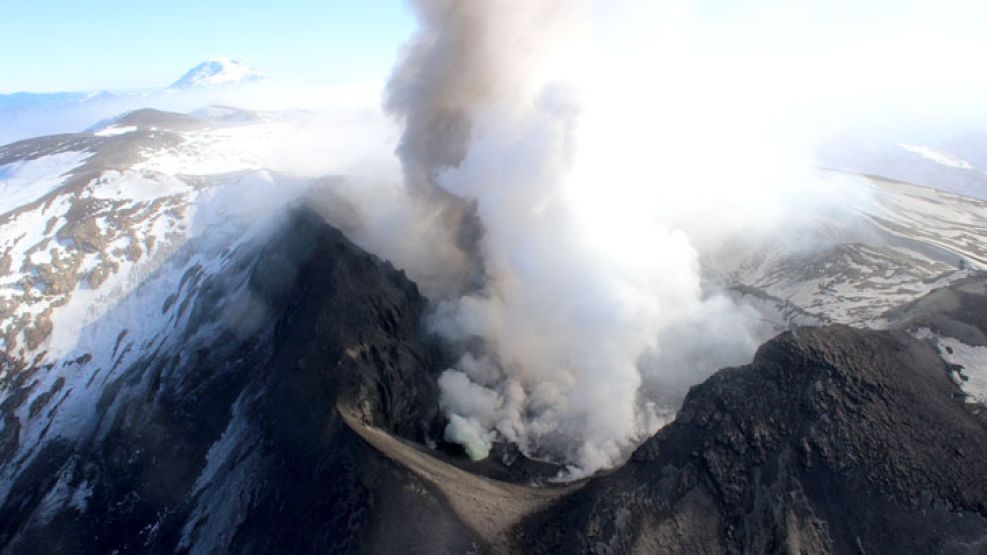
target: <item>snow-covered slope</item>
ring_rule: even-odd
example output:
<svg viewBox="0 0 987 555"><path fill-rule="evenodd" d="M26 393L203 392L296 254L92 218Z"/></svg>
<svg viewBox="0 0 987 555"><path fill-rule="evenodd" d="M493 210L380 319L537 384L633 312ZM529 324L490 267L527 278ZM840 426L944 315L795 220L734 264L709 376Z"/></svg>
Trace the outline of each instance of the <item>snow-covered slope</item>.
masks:
<svg viewBox="0 0 987 555"><path fill-rule="evenodd" d="M308 181L246 166L224 166L219 174L166 173L140 167L160 156L168 157L190 134L217 124L180 114L144 110L123 115L90 132L35 139L0 147L0 164L6 180L1 185L23 202L0 215L0 385L0 459L0 505L15 495L20 473L50 456L53 446L101 437L100 422L109 425L133 399L122 393L104 412L95 408L110 390L118 390L134 368L157 357L165 379L185 380L162 369L196 364L196 358L175 353L194 353L198 342L229 334L228 345L241 345L268 324L263 307L247 285L248 272L256 272L257 250L305 188ZM84 512L92 494L92 478L81 483L54 485L41 504L46 507L68 506ZM142 381L128 385L134 390L153 391L156 385ZM60 478L71 482L74 470Z"/></svg>
<svg viewBox="0 0 987 555"><path fill-rule="evenodd" d="M846 209L832 215L808 220L781 242L776 236L753 244L747 243L734 247L729 255L710 260L709 265L747 302L760 309L779 331L793 325L843 323L868 327L881 327L884 312L965 276L971 271L987 269L987 202L937 190L879 178L859 178L857 185L867 190L864 201L847 201Z"/></svg>
<svg viewBox="0 0 987 555"><path fill-rule="evenodd" d="M250 198L263 195L262 207L288 201L305 180L272 174L261 169L264 159L229 159L221 149L213 153L194 140L196 131L213 128L208 121L181 115L146 110L126 114L88 133L35 139L0 147L0 189L5 192L0 218L0 349L18 360L39 363L61 359L77 346L80 332L151 275L182 246L208 230L209 237L236 237L213 228L259 208ZM200 167L172 162L176 151L186 152L183 145L201 155ZM121 330L108 331L106 337L115 337L128 325L121 323ZM216 199L232 199L238 200L222 204Z"/></svg>
<svg viewBox="0 0 987 555"><path fill-rule="evenodd" d="M39 157L34 159L14 161L0 166L0 214L6 213L44 196L61 185L69 174L89 157L91 153L69 151Z"/></svg>

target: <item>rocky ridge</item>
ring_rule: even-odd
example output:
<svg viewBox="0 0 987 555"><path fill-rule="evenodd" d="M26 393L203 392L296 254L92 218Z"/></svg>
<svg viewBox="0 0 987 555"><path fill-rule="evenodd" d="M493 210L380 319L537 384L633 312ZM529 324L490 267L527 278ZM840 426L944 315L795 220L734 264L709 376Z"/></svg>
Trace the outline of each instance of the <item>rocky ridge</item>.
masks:
<svg viewBox="0 0 987 555"><path fill-rule="evenodd" d="M987 428L976 407L963 403L959 389L947 377L950 369L931 344L902 331L871 331L837 325L786 332L761 347L751 365L723 370L690 391L675 421L639 448L624 467L594 481L559 505L530 517L516 535L530 552L795 553L913 552L978 553L987 548Z"/></svg>

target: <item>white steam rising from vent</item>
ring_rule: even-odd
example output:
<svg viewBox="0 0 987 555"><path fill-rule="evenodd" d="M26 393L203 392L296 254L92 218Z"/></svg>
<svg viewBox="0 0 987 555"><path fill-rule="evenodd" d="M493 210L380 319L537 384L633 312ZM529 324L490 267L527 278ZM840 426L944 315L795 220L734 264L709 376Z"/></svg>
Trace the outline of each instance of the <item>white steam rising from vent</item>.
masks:
<svg viewBox="0 0 987 555"><path fill-rule="evenodd" d="M391 80L387 105L405 124L400 150L407 186L429 198L451 195L471 201L480 231L460 246L482 265L482 280L466 293L441 299L431 321L436 332L462 349L462 359L441 377L442 405L450 419L445 439L462 444L470 457L483 458L496 438L515 442L530 455L566 461L573 477L613 465L662 424L663 410L643 393L647 380L659 382L668 374L709 372L700 356L687 368L644 368L643 360L680 347L661 340L686 325L693 331L718 322L719 336L708 341L728 350L716 360L738 362L749 356L756 341L748 315L723 297L703 291L698 254L681 223L661 216L665 214L686 215L682 201L665 207L660 181L670 178L652 163L662 152L644 153L650 143L639 133L627 134L638 124L611 104L588 104L616 91L585 88L567 55L589 53L583 7L576 2L542 1L465 2L424 0L414 3L422 25Z"/></svg>
<svg viewBox="0 0 987 555"><path fill-rule="evenodd" d="M768 333L752 308L738 305L716 287L715 266L735 256L730 245L747 248L765 241L807 251L814 248L805 224L830 218L847 219L846 206L866 203L866 191L851 179L818 174L813 150L826 135L866 118L908 113L916 107L975 105L952 93L970 76L915 50L930 45L959 54L960 38L913 44L910 33L953 12L916 1L897 20L880 11L863 13L867 24L854 23L859 6L790 5L774 0L747 3L559 0L412 0L420 29L405 49L387 87L385 107L404 129L398 147L405 186L387 194L383 209L355 194L367 221L354 235L360 244L403 267L435 303L431 327L457 349L460 360L441 377L441 403L449 419L446 439L463 445L470 457L483 458L496 440L514 442L529 455L568 463L568 479L617 464L674 411L688 387L721 367L745 362ZM937 79L915 81L918 68Z"/></svg>

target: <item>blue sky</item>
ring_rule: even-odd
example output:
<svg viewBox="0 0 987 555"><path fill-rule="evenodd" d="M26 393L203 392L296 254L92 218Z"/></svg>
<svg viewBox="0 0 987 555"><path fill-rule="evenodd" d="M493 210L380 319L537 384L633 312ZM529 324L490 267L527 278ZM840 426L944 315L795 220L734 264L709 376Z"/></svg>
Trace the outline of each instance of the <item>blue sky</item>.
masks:
<svg viewBox="0 0 987 555"><path fill-rule="evenodd" d="M385 78L399 48L415 29L414 17L401 0L142 0L3 0L0 4L0 92L29 91L33 92L129 88L167 85L191 67L211 56L230 56L275 75L321 83Z"/></svg>

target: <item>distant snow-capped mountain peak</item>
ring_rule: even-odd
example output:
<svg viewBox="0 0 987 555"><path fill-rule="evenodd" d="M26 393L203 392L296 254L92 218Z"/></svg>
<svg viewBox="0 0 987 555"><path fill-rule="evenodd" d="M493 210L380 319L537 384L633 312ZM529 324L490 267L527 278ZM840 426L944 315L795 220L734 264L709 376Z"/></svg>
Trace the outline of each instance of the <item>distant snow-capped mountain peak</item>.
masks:
<svg viewBox="0 0 987 555"><path fill-rule="evenodd" d="M190 70L168 88L173 89L185 89L197 87L209 87L235 85L258 80L267 77L264 73L253 68L239 60L226 57L213 57L201 63Z"/></svg>

